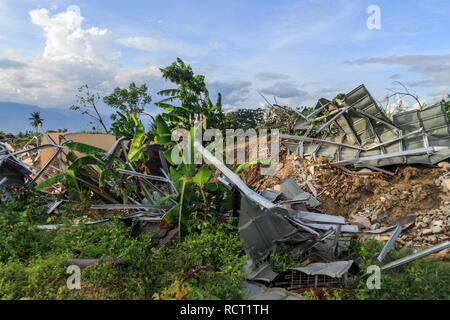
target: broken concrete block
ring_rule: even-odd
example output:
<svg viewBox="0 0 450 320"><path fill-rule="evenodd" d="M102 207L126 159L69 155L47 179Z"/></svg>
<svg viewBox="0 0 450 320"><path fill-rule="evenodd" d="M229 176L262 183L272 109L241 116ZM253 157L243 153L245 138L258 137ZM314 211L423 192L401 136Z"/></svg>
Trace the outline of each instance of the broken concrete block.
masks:
<svg viewBox="0 0 450 320"><path fill-rule="evenodd" d="M432 222L433 226L441 226L442 228L443 224L443 221L441 220L436 220Z"/></svg>
<svg viewBox="0 0 450 320"><path fill-rule="evenodd" d="M371 228L371 224L369 219L363 216L351 215L349 218L349 223L352 224L357 225L360 227L369 229Z"/></svg>
<svg viewBox="0 0 450 320"><path fill-rule="evenodd" d="M445 188L447 192L450 192L450 178L447 178L443 180L442 183L443 187Z"/></svg>
<svg viewBox="0 0 450 320"><path fill-rule="evenodd" d="M361 174L361 177L366 178L371 176L369 175L375 171L373 171L367 168L364 168L360 170L357 172ZM364 173L367 173L365 176Z"/></svg>
<svg viewBox="0 0 450 320"><path fill-rule="evenodd" d="M433 226L431 229L432 233L434 234L438 234L442 232L443 230L443 228L439 226Z"/></svg>
<svg viewBox="0 0 450 320"><path fill-rule="evenodd" d="M427 224L429 224L430 223L432 219L430 217L424 216L426 217L423 217L422 221Z"/></svg>
<svg viewBox="0 0 450 320"><path fill-rule="evenodd" d="M379 223L375 223L373 224L372 224L370 228L371 230L375 230L379 228L380 228L380 224Z"/></svg>
<svg viewBox="0 0 450 320"><path fill-rule="evenodd" d="M450 171L450 163L446 161L443 161L437 164L437 166L441 168L443 168L448 171L449 169Z"/></svg>

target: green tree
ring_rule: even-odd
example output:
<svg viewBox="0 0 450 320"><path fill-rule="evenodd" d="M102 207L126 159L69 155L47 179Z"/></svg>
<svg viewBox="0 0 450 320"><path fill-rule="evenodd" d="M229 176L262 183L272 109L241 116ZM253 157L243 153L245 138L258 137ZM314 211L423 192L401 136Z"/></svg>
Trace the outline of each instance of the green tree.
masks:
<svg viewBox="0 0 450 320"><path fill-rule="evenodd" d="M448 100L442 99L440 103L441 103L441 104L444 108L446 110L447 116L450 122L450 95L450 93L447 97Z"/></svg>
<svg viewBox="0 0 450 320"><path fill-rule="evenodd" d="M222 111L221 96L219 92L217 101L214 106L211 101L206 87L203 75L195 75L190 65L186 65L181 59L177 58L171 65L161 70L164 79L165 79L179 86L175 89L169 89L158 92L159 95L168 97L154 104L169 112L167 113L161 113L162 117L168 122L170 129L181 127L188 129L194 126L195 119L200 120L206 118L206 127L222 129L224 124L224 115ZM178 101L178 105L173 105L168 102Z"/></svg>
<svg viewBox="0 0 450 320"><path fill-rule="evenodd" d="M150 115L144 112L144 107L151 102L151 97L148 93L148 89L146 83L137 88L136 83L132 82L129 85L128 89L124 88L124 89L118 87L114 89L113 93L103 98L103 102L112 108L118 110L110 116L113 121L111 129L117 138L124 137L130 139L133 137L135 129L135 122L132 118L132 114L138 115L143 114Z"/></svg>
<svg viewBox="0 0 450 320"><path fill-rule="evenodd" d="M103 102L113 108L123 112L134 113L139 114L143 112L145 106L151 102L151 97L148 93L148 89L146 84L144 84L139 87L137 87L135 83L131 82L128 89L122 89L118 87L114 89L113 93L103 98Z"/></svg>
<svg viewBox="0 0 450 320"><path fill-rule="evenodd" d="M41 112L32 112L30 118L28 119L32 121L29 123L34 127L36 128L36 132L38 132L39 125L40 126L41 126L44 119L41 118L40 113Z"/></svg>
<svg viewBox="0 0 450 320"><path fill-rule="evenodd" d="M255 109L239 109L235 111L226 112L225 116L226 128L229 129L240 129L246 130L252 128L256 129L262 127L264 123L265 111L261 108Z"/></svg>
<svg viewBox="0 0 450 320"><path fill-rule="evenodd" d="M110 133L106 126L98 110L97 104L100 99L100 95L91 91L86 84L78 88L78 94L76 95L77 101L77 105L73 105L69 108L72 110L80 110L83 115L87 115L95 120L88 123L93 125L93 130L95 131L98 129L94 126L98 123L104 128L105 133Z"/></svg>

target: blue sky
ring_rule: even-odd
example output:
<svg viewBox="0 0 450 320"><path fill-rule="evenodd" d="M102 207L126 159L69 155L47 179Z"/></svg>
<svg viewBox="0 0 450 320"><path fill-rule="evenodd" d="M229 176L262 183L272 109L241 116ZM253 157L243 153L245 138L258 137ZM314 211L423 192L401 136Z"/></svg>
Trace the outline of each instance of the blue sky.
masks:
<svg viewBox="0 0 450 320"><path fill-rule="evenodd" d="M169 65L177 56L190 64L196 73L204 74L211 93L222 92L226 108L255 107L264 104L258 90L271 100L276 96L278 103L294 106L313 105L320 97L331 98L338 93L345 93L362 83L384 104L382 97L391 92L385 88L395 88L395 81L400 81L408 86L409 90L430 104L450 93L450 1L216 1L38 1L0 0L0 101L11 101L49 107L67 108L73 103L77 87L84 83L102 93L107 93L117 86L125 87L130 81L148 84L153 94L153 100L158 102L157 90L172 86L161 78L159 68ZM366 22L370 15L366 11L371 4L380 7L381 28L377 30L367 29ZM156 113L157 109L150 105L148 111Z"/></svg>

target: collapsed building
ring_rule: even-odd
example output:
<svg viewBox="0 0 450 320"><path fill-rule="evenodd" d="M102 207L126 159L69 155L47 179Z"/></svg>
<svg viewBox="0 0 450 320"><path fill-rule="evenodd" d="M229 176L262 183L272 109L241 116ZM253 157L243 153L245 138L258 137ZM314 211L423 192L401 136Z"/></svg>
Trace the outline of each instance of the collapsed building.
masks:
<svg viewBox="0 0 450 320"><path fill-rule="evenodd" d="M306 132L302 135L295 136L289 135L281 135L284 144L292 151L303 157L317 159L320 155L335 162L331 166L343 166L351 164L358 166L378 167L395 164L434 164L450 157L450 135L449 122L443 106L439 103L421 110L412 110L394 114L392 122L385 114L377 104L365 87L361 85L347 94L343 98L331 101L324 99L320 99L313 112L307 115L300 113L293 129ZM310 138L311 131L321 138ZM324 117L329 120L322 122L318 121ZM305 142L316 142L313 144L305 144ZM310 123L313 118L315 124ZM321 117L323 113L327 114Z"/></svg>
<svg viewBox="0 0 450 320"><path fill-rule="evenodd" d="M321 205L314 194L309 193L291 179L284 180L278 189L265 189L258 193L247 186L240 177L209 152L198 140L193 147L221 173L217 180L241 195L237 227L248 257L247 274L244 284L247 297L261 299L302 299L289 291L312 287L347 287L352 285L357 265L353 257L346 255L351 237L391 233L385 246L377 258L383 264L380 268L387 270L450 247L450 241L444 241L396 261L386 262L386 257L404 227L400 224L371 230L363 230L357 225L348 222L344 217L328 214L317 209ZM380 167L398 164L420 164L433 165L450 157L450 126L445 110L438 104L419 110L412 110L394 115L392 120L385 115L365 87L361 85L339 99L330 100L320 99L312 112L308 114L299 113L294 128L300 134L296 135L280 134L280 143L302 158L315 160L322 156L331 162L323 165L349 170L347 166L364 167L390 175L394 173ZM122 138L101 146L109 151L97 154L98 160L107 168L118 162L125 168L117 169L121 177L107 181L101 189L98 185L98 172L87 172L75 178L101 198L104 203L92 205L91 209L102 210L126 209L131 213L117 217L127 223L136 220L147 224L148 229L156 232L166 245L175 237L177 231L160 225L163 215L177 202L171 198L163 206L157 203L171 193L178 193L169 175L169 166L160 148L156 146L144 146L152 161L148 165L152 174L140 173L129 160L127 142ZM30 187L59 173L65 173L64 168L69 165L66 143L73 141L71 136L60 134L53 137L42 131L42 143L34 147L12 152L4 145L0 145L0 185L9 186L24 185ZM290 244L293 253L308 260L308 264L289 269L277 274L271 268L273 254L280 243ZM122 204L115 196L114 190L125 181L129 183L133 182L141 192L136 191L127 196L127 204ZM53 213L64 200L57 200L55 194L62 190L53 184L47 192L50 200L48 214ZM101 220L86 222L87 225L106 223L112 219L106 218ZM55 230L58 225L41 225L40 229ZM32 159L31 163L25 159L24 154ZM47 152L44 160L40 150ZM37 158L41 161L36 168ZM310 192L315 186L309 185Z"/></svg>

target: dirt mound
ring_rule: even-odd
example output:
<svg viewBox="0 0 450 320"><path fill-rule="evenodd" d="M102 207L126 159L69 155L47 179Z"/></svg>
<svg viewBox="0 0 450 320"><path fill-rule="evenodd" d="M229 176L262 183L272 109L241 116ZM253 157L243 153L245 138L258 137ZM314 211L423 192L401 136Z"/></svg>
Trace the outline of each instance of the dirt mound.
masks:
<svg viewBox="0 0 450 320"><path fill-rule="evenodd" d="M439 208L442 200L440 195L444 193L443 188L435 183L442 171L436 168L405 166L398 166L393 176L378 174L364 176L348 174L338 169L327 169L318 171L315 176L319 192L318 199L324 212L347 217L353 214L363 214L370 217L374 221L387 223L404 216L434 209Z"/></svg>
<svg viewBox="0 0 450 320"><path fill-rule="evenodd" d="M393 176L372 171L366 173L356 170L350 173L338 168L326 168L318 169L316 165L326 163L324 159L319 158L317 162L309 162L294 154L289 154L288 149L284 148L280 150L280 161L275 176L261 176L259 166L253 166L245 170L243 175L245 182L257 188L260 193L267 188L272 188L280 183L286 178L291 177L306 191L311 192L308 187L306 181L309 180L317 190L317 198L322 203L318 209L325 213L347 217L353 214L363 215L369 218L372 223L377 222L385 224L401 217L440 208L445 192L437 180L442 173L441 168L413 165L393 166L385 169L395 172Z"/></svg>

